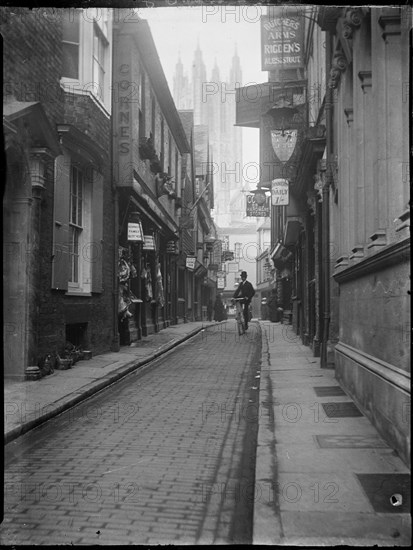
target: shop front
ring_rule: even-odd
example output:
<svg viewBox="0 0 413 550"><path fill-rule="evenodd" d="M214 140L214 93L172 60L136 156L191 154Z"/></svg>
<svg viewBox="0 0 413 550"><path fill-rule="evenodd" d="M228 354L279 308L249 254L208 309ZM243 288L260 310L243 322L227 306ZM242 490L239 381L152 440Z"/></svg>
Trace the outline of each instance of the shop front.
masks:
<svg viewBox="0 0 413 550"><path fill-rule="evenodd" d="M169 220L166 212L162 212L162 205L152 200L152 210L148 206L148 201L142 196L143 188L136 180L134 185L142 194L124 193L120 195L119 208L120 215L119 240L119 264L118 268L119 298L118 317L120 340L121 345L127 345L177 322L177 267L175 259L176 228L173 220Z"/></svg>

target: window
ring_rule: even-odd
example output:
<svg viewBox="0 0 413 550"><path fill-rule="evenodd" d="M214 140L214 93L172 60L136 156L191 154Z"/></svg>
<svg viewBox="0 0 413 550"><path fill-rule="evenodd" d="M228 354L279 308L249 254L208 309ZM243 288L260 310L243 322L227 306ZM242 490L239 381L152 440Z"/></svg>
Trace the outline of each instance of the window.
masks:
<svg viewBox="0 0 413 550"><path fill-rule="evenodd" d="M161 118L161 151L160 155L161 155L160 159L162 170L164 170L164 163L165 152L164 135L165 134L164 127L164 120L165 119Z"/></svg>
<svg viewBox="0 0 413 550"><path fill-rule="evenodd" d="M156 132L155 134L156 126L156 104L155 99L152 95L151 104L151 125L152 139L154 144L155 142L155 138Z"/></svg>
<svg viewBox="0 0 413 550"><path fill-rule="evenodd" d="M171 134L168 130L168 167L167 171L169 176L171 176L171 172L172 154L172 141Z"/></svg>
<svg viewBox="0 0 413 550"><path fill-rule="evenodd" d="M80 46L79 48L80 40L80 12L76 9L73 14L73 21L71 17L65 17L63 21L63 61L62 76L68 78L75 79L79 79L79 58Z"/></svg>
<svg viewBox="0 0 413 550"><path fill-rule="evenodd" d="M103 189L104 181L103 176L89 160L84 159L65 147L64 138L63 145L63 154L56 158L55 165L54 216L54 233L52 275L52 289L66 291L67 295L89 295L94 292L99 293L103 290L103 267L102 263L103 231Z"/></svg>
<svg viewBox="0 0 413 550"><path fill-rule="evenodd" d="M145 74L142 66L140 64L139 69L139 103L141 110L144 110L145 92Z"/></svg>
<svg viewBox="0 0 413 550"><path fill-rule="evenodd" d="M83 10L72 8L63 21L62 43L63 55L61 84L63 89L73 94L87 95L93 98L108 116L111 108L111 53L112 19L110 10L103 8Z"/></svg>
<svg viewBox="0 0 413 550"><path fill-rule="evenodd" d="M83 228L82 224L83 218L83 174L76 166L71 166L70 183L70 212L69 221L70 230L69 253L70 276L69 281L78 285L80 280L79 271L80 266L79 257L80 245Z"/></svg>
<svg viewBox="0 0 413 550"><path fill-rule="evenodd" d="M178 191L179 189L179 155L177 150L175 150L175 190Z"/></svg>
<svg viewBox="0 0 413 550"><path fill-rule="evenodd" d="M96 23L94 24L93 47L93 81L96 94L102 101L104 101L105 79L106 51L108 46L108 43L102 32Z"/></svg>
<svg viewBox="0 0 413 550"><path fill-rule="evenodd" d="M139 96L139 138L142 139L146 137L145 111L145 74L143 70L142 66L140 66L140 73Z"/></svg>

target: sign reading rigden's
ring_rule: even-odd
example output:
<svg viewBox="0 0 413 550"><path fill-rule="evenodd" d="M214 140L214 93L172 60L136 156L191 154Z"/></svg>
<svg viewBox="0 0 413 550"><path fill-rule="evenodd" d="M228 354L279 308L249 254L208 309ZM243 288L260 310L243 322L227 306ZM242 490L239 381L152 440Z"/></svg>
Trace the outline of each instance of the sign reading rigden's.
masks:
<svg viewBox="0 0 413 550"><path fill-rule="evenodd" d="M291 15L283 14L283 17L270 16L266 15L261 17L261 25L262 71L271 71L277 69L292 69L304 67L303 52L303 21L302 17Z"/></svg>

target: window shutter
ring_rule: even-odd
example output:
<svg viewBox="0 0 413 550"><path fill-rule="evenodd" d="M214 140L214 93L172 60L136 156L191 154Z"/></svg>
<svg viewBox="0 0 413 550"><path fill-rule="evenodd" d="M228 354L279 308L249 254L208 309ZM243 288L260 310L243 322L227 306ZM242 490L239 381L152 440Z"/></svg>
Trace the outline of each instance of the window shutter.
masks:
<svg viewBox="0 0 413 550"><path fill-rule="evenodd" d="M92 204L92 241L89 248L90 252L90 256L92 277L92 292L101 293L103 290L103 276L102 272L103 266L103 184L103 175L94 170L93 175Z"/></svg>
<svg viewBox="0 0 413 550"><path fill-rule="evenodd" d="M55 171L54 204L54 222L52 274L52 288L67 291L68 287L69 273L69 211L70 189L70 157L66 153L56 158Z"/></svg>

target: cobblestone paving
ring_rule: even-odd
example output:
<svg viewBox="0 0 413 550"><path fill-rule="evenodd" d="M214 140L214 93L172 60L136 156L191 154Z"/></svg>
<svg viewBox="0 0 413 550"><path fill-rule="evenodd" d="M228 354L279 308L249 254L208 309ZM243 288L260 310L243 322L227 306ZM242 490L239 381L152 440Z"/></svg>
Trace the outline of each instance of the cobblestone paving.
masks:
<svg viewBox="0 0 413 550"><path fill-rule="evenodd" d="M252 323L248 335L236 336L234 321L229 321L224 325L207 330L161 358L143 374L136 373L9 445L6 450L4 516L1 532L1 544L192 544L225 543L237 540L237 518L240 502L248 501L253 489L253 478L246 477L241 465L245 460L245 442L257 419L253 409L259 383L260 339L257 326ZM247 457L253 466L254 456Z"/></svg>

